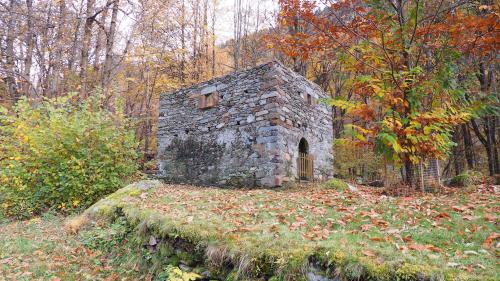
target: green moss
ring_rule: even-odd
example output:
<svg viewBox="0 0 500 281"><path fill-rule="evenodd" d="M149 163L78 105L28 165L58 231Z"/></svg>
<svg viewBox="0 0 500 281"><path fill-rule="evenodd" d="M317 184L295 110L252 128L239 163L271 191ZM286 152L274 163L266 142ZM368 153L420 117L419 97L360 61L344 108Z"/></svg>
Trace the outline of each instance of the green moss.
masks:
<svg viewBox="0 0 500 281"><path fill-rule="evenodd" d="M495 262L489 259L491 253L465 247L456 229L472 229L472 222L464 221L461 213L450 210L451 206L468 203L466 198L448 198L444 205L439 201L431 208L437 212L447 212L450 216L450 221L442 221L442 227L434 228L421 211L412 211L411 217L420 220L419 225L402 231L404 223L409 217L401 207L399 199L386 199L383 204L366 202L366 198L352 193L344 193L336 187L336 192L325 192L322 186L301 193L300 189L286 190L234 190L207 188L182 187L175 190L173 186L163 190L160 184L150 189L144 186L158 184L154 181L134 184L100 201L88 211L89 215L99 214L99 209L114 218L117 214L125 217L134 234L135 246L142 247L153 236L170 246L159 245L154 253L144 252L144 260L154 264L154 271L161 269L164 263L176 265L205 266L221 278L257 279L302 280L312 256L326 276L336 274L347 280L406 280L429 279L435 280L460 279L462 275L471 278L476 277L458 268L446 267L448 261L475 265L494 266ZM445 251L447 255L428 251L411 251L403 253L382 238L387 236L387 228L400 231L399 236L410 235L414 242L423 245L431 244ZM307 239L315 226L323 227L332 221L337 222L347 214L351 215L349 223L345 225L333 224L327 238L318 240ZM469 240L480 246L488 234L495 230L494 224L485 220L475 220L474 224L480 224L485 231L470 234ZM387 226L383 228L373 226L368 230L359 231L364 225L373 223L369 217L373 215L387 222ZM456 250L475 250L480 254L455 261L453 255ZM486 280L492 273L478 268L477 280ZM295 230L289 229L300 215L306 224ZM474 211L476 216L490 211L479 205ZM209 246L218 249L211 254L215 261L207 258L206 251ZM341 206L350 210L346 213L331 206ZM332 185L337 186L343 182L337 179ZM364 250L370 250L373 254L364 254Z"/></svg>
<svg viewBox="0 0 500 281"><path fill-rule="evenodd" d="M322 184L323 187L329 189L333 189L341 191L344 191L349 189L348 184L343 181L343 180L337 178L333 178L327 181Z"/></svg>
<svg viewBox="0 0 500 281"><path fill-rule="evenodd" d="M397 281L412 281L421 279L418 277L424 276L426 271L425 270L422 266L406 263L405 263L399 267L395 272Z"/></svg>

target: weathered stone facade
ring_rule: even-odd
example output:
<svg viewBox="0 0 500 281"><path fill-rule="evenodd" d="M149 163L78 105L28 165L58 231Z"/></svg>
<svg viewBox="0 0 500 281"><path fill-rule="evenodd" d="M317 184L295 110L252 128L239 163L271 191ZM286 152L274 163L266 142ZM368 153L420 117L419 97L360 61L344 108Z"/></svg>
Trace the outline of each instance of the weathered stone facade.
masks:
<svg viewBox="0 0 500 281"><path fill-rule="evenodd" d="M251 69L241 71L167 94L161 95L158 135L158 144L159 176L167 181L222 186L278 186L297 179L299 143L303 137L308 143L308 153L314 160L314 179L323 180L332 176L332 121L329 106L318 101L327 95L316 85L277 62L270 62Z"/></svg>

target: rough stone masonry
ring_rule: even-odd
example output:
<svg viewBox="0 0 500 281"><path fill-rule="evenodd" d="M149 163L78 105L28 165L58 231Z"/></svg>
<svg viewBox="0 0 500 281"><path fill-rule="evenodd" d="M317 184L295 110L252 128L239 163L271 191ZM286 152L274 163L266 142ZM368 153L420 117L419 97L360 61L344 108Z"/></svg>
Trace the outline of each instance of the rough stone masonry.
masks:
<svg viewBox="0 0 500 281"><path fill-rule="evenodd" d="M170 93L161 94L160 100L158 144L159 176L167 181L219 186L259 186L274 187L298 180L299 158L299 142L302 146L301 150L313 159L313 174L315 180L325 180L333 176L332 136L332 120L329 106L319 101L327 95L315 84L277 62L273 61L253 68L237 72Z"/></svg>

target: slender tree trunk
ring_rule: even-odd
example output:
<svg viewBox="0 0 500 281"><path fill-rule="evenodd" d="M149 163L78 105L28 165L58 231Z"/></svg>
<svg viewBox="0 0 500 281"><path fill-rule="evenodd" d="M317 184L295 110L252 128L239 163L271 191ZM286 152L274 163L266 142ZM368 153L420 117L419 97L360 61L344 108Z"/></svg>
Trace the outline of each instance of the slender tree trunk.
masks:
<svg viewBox="0 0 500 281"><path fill-rule="evenodd" d="M113 5L110 25L106 40L106 53L103 72L101 86L104 92L108 95L108 89L111 78L112 70L112 66L114 58L113 53L114 42L116 30L117 18L119 7L119 0L115 0Z"/></svg>
<svg viewBox="0 0 500 281"><path fill-rule="evenodd" d="M104 75L101 71L101 61L100 59L103 46L103 41L108 38L103 38L106 33L106 22L108 14L108 9L111 0L107 0L107 2L100 16L100 21L99 19L100 24L96 40L96 45L94 51L94 55L93 68L97 78L95 79L98 81L102 81Z"/></svg>
<svg viewBox="0 0 500 281"><path fill-rule="evenodd" d="M464 167L464 157L462 157L464 153L464 148L462 144L458 141L462 138L461 129L460 127L457 127L453 135L453 140L457 145L453 147L451 156L452 155L455 173L455 175L459 175L459 174L463 173Z"/></svg>
<svg viewBox="0 0 500 281"><path fill-rule="evenodd" d="M241 46L242 24L242 0L235 0L234 21L234 42L233 51L234 69L237 70L240 68L240 56Z"/></svg>
<svg viewBox="0 0 500 281"><path fill-rule="evenodd" d="M185 54L186 54L185 30L186 28L185 7L185 0L182 0L181 11L181 54L180 75L180 79L183 86L185 82L185 74L186 58Z"/></svg>
<svg viewBox="0 0 500 281"><path fill-rule="evenodd" d="M31 85L30 80L32 64L33 54L34 43L33 22L33 0L26 0L27 16L27 24L26 45L26 49L24 65L24 71L23 92L25 96L30 96L30 87Z"/></svg>
<svg viewBox="0 0 500 281"><path fill-rule="evenodd" d="M87 0L86 6L86 10L85 14L86 16L81 46L81 53L80 74L81 92L84 97L87 96L87 90L88 83L87 79L88 71L88 64L89 50L91 38L92 27L94 19L93 17L95 0Z"/></svg>
<svg viewBox="0 0 500 281"><path fill-rule="evenodd" d="M414 166L412 162L409 159L405 159L404 162L404 167L403 180L405 184L409 186L413 186L414 182Z"/></svg>
<svg viewBox="0 0 500 281"><path fill-rule="evenodd" d="M215 63L216 59L215 40L215 28L216 16L215 18L216 12L216 3L214 0L213 4L212 19L212 35L211 33L212 39L212 66L211 64L212 77L216 76L215 75Z"/></svg>
<svg viewBox="0 0 500 281"><path fill-rule="evenodd" d="M500 167L496 137L496 116L486 116L482 118L482 123L484 134L483 136L475 120L470 121L476 135L485 148L487 154L488 164L488 168L490 176L493 176L500 173ZM491 93L492 86L494 86L495 80L494 74L495 70L493 65L486 66L484 62L480 62L478 71L476 75L480 85L481 92L486 93Z"/></svg>
<svg viewBox="0 0 500 281"><path fill-rule="evenodd" d="M86 21L87 20L83 20L77 19L74 28L71 30L74 30L72 44L71 43L71 48L70 55L68 59L68 69L75 72L77 58L77 52L79 41L80 30L82 23ZM81 14L82 12L82 7L78 13ZM67 76L66 78L66 75L64 80L66 80Z"/></svg>
<svg viewBox="0 0 500 281"><path fill-rule="evenodd" d="M51 45L51 28L53 25L52 19L53 7L52 2L49 2L46 18L42 31L40 35L40 44L37 49L39 50L39 55L38 61L40 72L40 81L41 93L45 96L50 96L52 92L52 81L54 62L54 51Z"/></svg>
<svg viewBox="0 0 500 281"><path fill-rule="evenodd" d="M208 70L209 60L209 54L208 45L209 47L208 38L208 0L205 0L204 3L203 25L203 34L204 54L204 67L202 71L205 72Z"/></svg>
<svg viewBox="0 0 500 281"><path fill-rule="evenodd" d="M197 65L198 51L198 44L199 18L199 2L195 0L193 10L194 25L193 28L193 34L192 49L193 47L192 66L193 70L192 77L196 82L198 79L198 74L196 70L197 68L196 63Z"/></svg>
<svg viewBox="0 0 500 281"><path fill-rule="evenodd" d="M16 103L20 96L15 76L16 71L15 60L14 44L15 34L14 36L16 22L15 21L15 16L14 11L17 5L16 0L10 0L9 7L10 13L9 18L7 22L7 30L5 51L6 57L6 77L3 79L6 83L8 92L12 103Z"/></svg>
<svg viewBox="0 0 500 281"><path fill-rule="evenodd" d="M59 8L58 27L57 31L56 40L57 44L55 52L55 60L53 73L54 85L54 91L51 95L58 96L64 91L63 81L60 79L65 76L63 72L68 71L63 69L64 47L63 39L67 33L65 32L66 26L66 17L67 13L65 0L59 0Z"/></svg>
<svg viewBox="0 0 500 281"><path fill-rule="evenodd" d="M467 164L468 169L474 169L475 163L475 157L473 147L472 139L469 127L468 128L467 124L463 124L461 125L463 140L463 146L465 150L465 157Z"/></svg>

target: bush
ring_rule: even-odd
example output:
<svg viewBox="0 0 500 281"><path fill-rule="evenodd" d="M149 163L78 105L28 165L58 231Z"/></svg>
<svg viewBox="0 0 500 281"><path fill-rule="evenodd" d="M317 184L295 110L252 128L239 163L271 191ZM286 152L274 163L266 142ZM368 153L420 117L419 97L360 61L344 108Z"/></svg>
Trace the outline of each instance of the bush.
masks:
<svg viewBox="0 0 500 281"><path fill-rule="evenodd" d="M359 179L363 182L377 180L383 179L384 169L384 164L381 156L376 155L371 147L360 147L353 144L355 143L342 139L337 139L334 143L333 152L334 150L334 170L337 177L347 179Z"/></svg>
<svg viewBox="0 0 500 281"><path fill-rule="evenodd" d="M0 213L8 217L26 218L50 209L55 209L62 212L68 212L87 207L103 196L113 192L122 186L125 180L137 171L136 164L137 154L134 133L129 127L129 123L117 107L112 113L101 106L103 99L99 96L93 96L78 104L72 100L72 95L60 98L44 100L34 108L26 99L21 99L14 107L12 113L0 107L0 181Z"/></svg>
<svg viewBox="0 0 500 281"><path fill-rule="evenodd" d="M450 185L456 187L465 187L477 185L481 184L486 178L482 173L478 171L468 170L466 171L453 177L450 181Z"/></svg>
<svg viewBox="0 0 500 281"><path fill-rule="evenodd" d="M334 178L333 178L323 183L323 186L326 188L335 189L341 191L350 189L347 183L340 179Z"/></svg>

